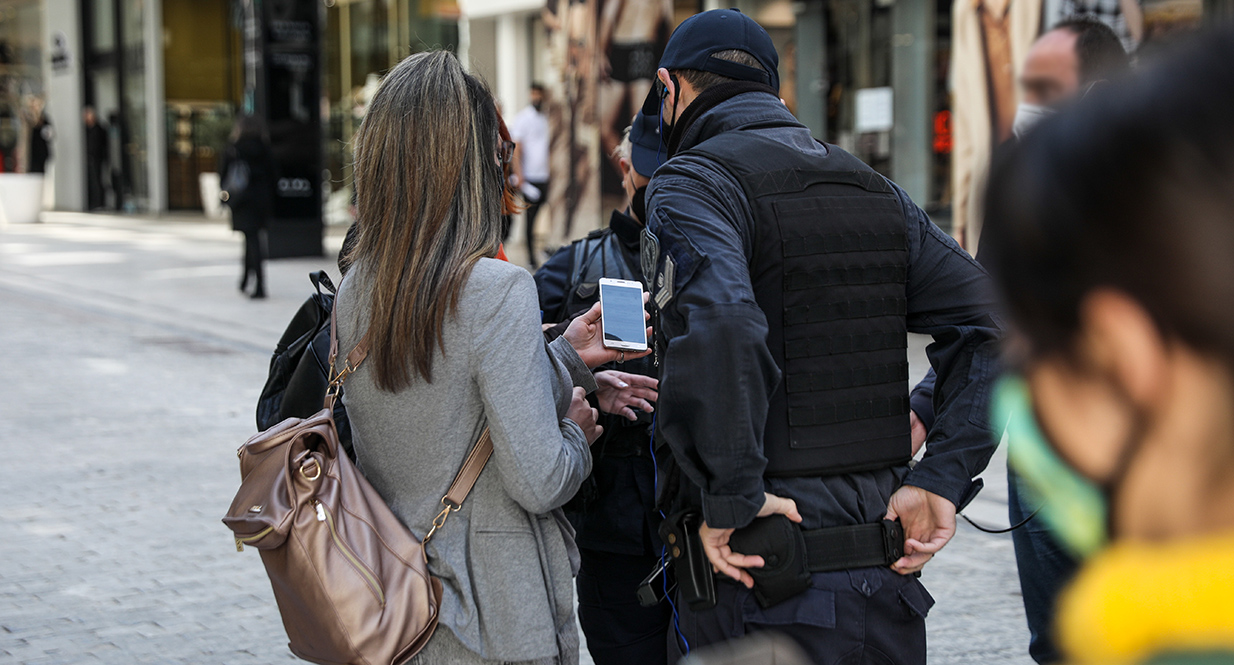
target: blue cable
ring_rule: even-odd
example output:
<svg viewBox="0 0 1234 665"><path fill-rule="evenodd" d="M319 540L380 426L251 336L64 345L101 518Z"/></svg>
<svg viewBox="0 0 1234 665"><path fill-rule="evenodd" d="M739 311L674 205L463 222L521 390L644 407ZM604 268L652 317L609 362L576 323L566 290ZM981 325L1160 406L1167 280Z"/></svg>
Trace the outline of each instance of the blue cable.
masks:
<svg viewBox="0 0 1234 665"><path fill-rule="evenodd" d="M674 601L667 588L667 573L662 578L664 596L668 601L672 610L674 630L684 646L686 655L690 654L690 645L680 628L680 618ZM649 450L653 464L654 473L653 482L654 497L658 502L658 462L655 455L654 442L656 417L653 413L652 429L649 444ZM664 563L667 553L667 548L662 543L661 564ZM662 510L657 510L662 519L667 519Z"/></svg>
<svg viewBox="0 0 1234 665"><path fill-rule="evenodd" d="M659 141L657 147L657 160L658 166L663 165L664 161L661 156L662 150L664 145L663 126L663 99L662 97L658 117L658 133Z"/></svg>

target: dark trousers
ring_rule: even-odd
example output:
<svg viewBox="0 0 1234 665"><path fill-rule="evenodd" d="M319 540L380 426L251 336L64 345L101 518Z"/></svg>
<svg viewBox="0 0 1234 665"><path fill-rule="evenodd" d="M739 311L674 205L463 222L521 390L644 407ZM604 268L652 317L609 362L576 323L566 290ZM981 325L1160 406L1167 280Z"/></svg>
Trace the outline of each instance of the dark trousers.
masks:
<svg viewBox="0 0 1234 665"><path fill-rule="evenodd" d="M103 162L95 158L88 158L87 171L87 210L94 210L106 206L106 200L104 184Z"/></svg>
<svg viewBox="0 0 1234 665"><path fill-rule="evenodd" d="M666 663L666 639L671 623L671 609L667 602L652 608L644 608L637 602L637 587L658 561L658 557L627 555L581 549L581 569L576 581L579 600L579 620L595 665L662 665Z"/></svg>
<svg viewBox="0 0 1234 665"><path fill-rule="evenodd" d="M926 637L925 618L934 601L916 577L899 575L888 568L879 567L813 574L811 589L767 609L761 608L750 591L737 583L716 577L717 606L710 610L695 612L678 603L680 635L670 635L670 661L674 662L687 651L682 639L693 649L737 638L760 631L774 631L792 638L800 645L812 662L822 665L923 665L926 661Z"/></svg>
<svg viewBox="0 0 1234 665"><path fill-rule="evenodd" d="M245 241L245 247L243 260L244 272L241 288L247 285L251 276L255 278L256 283L255 294L265 294L264 277L264 262L265 258L264 235L264 229L255 229L250 231L244 231Z"/></svg>
<svg viewBox="0 0 1234 665"><path fill-rule="evenodd" d="M1078 564L1051 535L1042 521L1034 518L1012 533L1017 566L1030 636L1029 653L1033 660L1043 665L1061 662L1063 657L1054 641L1053 634L1056 599L1077 570ZM1036 506L1027 506L1017 487L1017 478L1009 467L1008 472L1008 486L1009 490L1008 511L1011 524L1018 524L1034 511Z"/></svg>
<svg viewBox="0 0 1234 665"><path fill-rule="evenodd" d="M525 232L530 264L534 267L538 266L534 237L535 225L535 221L541 206L548 199L549 185L549 181L529 181L527 182L537 188L540 192L539 198L533 202L529 201L529 206L526 211L526 227Z"/></svg>

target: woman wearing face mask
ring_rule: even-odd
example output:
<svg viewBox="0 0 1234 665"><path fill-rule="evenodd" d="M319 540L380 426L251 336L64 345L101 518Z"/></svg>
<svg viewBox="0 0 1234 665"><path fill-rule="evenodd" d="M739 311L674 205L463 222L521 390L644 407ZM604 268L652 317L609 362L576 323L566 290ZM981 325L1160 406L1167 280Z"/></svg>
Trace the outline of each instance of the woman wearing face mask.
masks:
<svg viewBox="0 0 1234 665"><path fill-rule="evenodd" d="M1015 330L1010 355L1022 374L1004 379L996 396L1000 417L1009 419L1010 461L1024 482L1045 501L1039 516L1086 564L1060 603L1056 629L1065 654L1076 663L1234 663L1234 376L1234 60L1234 32L1205 39L1132 83L1092 95L1075 109L1050 119L993 167L982 256L1002 289Z"/></svg>

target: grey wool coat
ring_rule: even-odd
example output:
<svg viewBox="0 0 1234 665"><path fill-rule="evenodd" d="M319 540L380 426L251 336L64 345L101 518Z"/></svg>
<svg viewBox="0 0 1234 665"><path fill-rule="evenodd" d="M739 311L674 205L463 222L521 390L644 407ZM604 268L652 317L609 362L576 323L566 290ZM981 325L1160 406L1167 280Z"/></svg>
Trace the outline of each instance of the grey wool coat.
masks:
<svg viewBox="0 0 1234 665"><path fill-rule="evenodd" d="M444 345L434 353L431 384L414 373L411 386L394 393L378 390L370 362L364 364L347 380L344 399L349 415L359 468L416 537L422 540L442 506L441 499L485 426L491 429L494 453L469 497L425 548L431 572L445 587L438 631L447 630L482 660L577 663L578 639L574 618L573 579L579 562L572 531L559 510L591 471L591 453L582 429L565 418L574 385L595 390L592 374L564 338L546 346L541 330L538 301L533 280L526 270L498 260L482 259L475 265L462 291L456 312L446 317L443 331ZM366 265L357 263L342 283L336 303L341 355L358 343L370 314Z"/></svg>

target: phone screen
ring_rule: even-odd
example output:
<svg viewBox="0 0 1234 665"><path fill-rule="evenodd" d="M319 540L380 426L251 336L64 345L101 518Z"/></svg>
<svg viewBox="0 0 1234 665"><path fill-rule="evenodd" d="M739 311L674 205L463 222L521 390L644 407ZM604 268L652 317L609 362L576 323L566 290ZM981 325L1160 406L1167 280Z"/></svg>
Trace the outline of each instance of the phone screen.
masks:
<svg viewBox="0 0 1234 665"><path fill-rule="evenodd" d="M620 286L601 282L602 324L605 341L624 342L646 345L646 327L644 314L643 293L641 287Z"/></svg>

